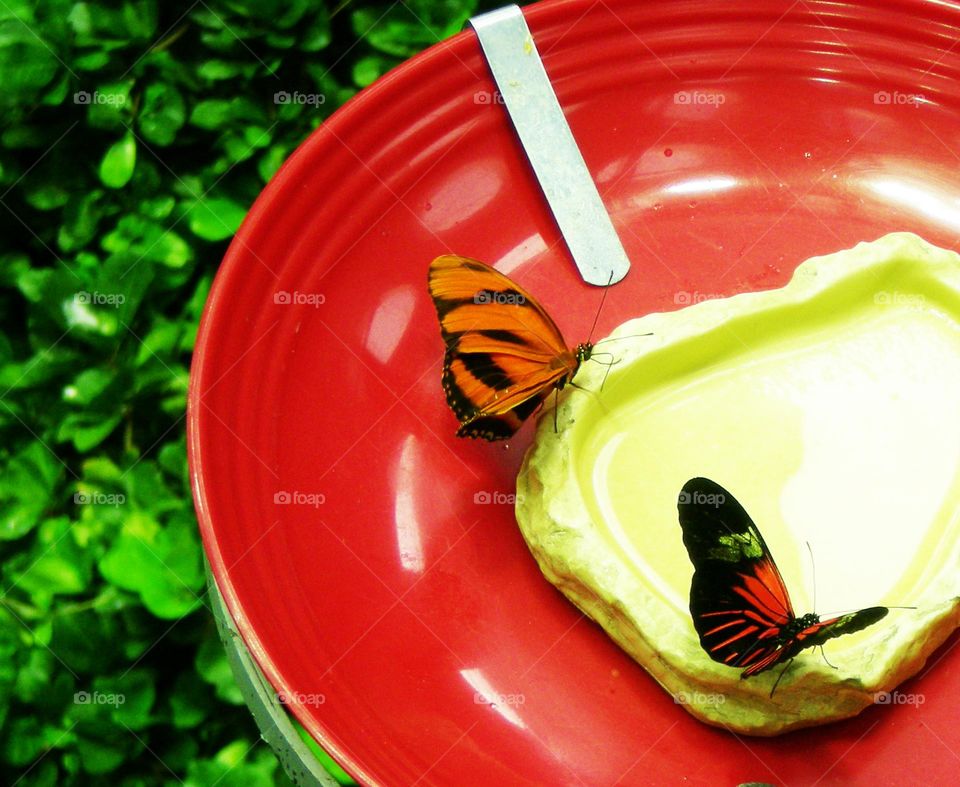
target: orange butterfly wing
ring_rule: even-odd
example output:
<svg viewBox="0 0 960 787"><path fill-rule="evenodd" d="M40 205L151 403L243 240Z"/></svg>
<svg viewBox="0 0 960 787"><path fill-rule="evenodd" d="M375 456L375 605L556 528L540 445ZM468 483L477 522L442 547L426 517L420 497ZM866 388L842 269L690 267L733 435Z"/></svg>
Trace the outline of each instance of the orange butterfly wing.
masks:
<svg viewBox="0 0 960 787"><path fill-rule="evenodd" d="M448 403L460 422L459 436L483 437L489 440L504 439L514 434L526 418L535 411L553 388L563 386L577 371L580 361L567 347L559 330L533 296L506 276L482 262L455 255L444 255L431 262L428 279L429 291L436 307L446 351L443 373L443 387Z"/></svg>

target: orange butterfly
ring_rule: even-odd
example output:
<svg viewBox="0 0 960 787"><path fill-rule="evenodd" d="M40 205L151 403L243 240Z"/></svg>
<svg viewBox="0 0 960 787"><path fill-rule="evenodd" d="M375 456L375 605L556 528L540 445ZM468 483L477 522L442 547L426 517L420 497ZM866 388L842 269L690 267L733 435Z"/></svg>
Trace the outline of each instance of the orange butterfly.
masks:
<svg viewBox="0 0 960 787"><path fill-rule="evenodd" d="M510 438L553 390L560 390L572 380L582 363L591 357L594 345L587 341L572 350L568 348L557 326L533 296L506 276L482 262L457 255L443 255L430 264L428 283L440 323L442 337L446 345L442 382L447 401L460 423L457 436L481 437L491 441Z"/></svg>

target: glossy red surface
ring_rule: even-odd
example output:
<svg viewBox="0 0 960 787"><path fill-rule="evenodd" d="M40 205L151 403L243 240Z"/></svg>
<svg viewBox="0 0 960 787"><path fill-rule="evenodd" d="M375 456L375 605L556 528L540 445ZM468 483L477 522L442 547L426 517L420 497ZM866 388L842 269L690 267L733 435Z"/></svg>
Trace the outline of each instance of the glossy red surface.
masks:
<svg viewBox="0 0 960 787"><path fill-rule="evenodd" d="M527 425L508 446L459 440L440 389L441 342L425 283L428 261L445 251L478 257L512 274L544 302L571 343L585 339L601 293L579 281L495 94L473 34L465 33L415 58L354 99L309 138L264 191L232 244L209 299L194 362L189 417L191 460L199 520L213 572L248 646L277 689L313 701L291 706L300 721L358 780L376 784L731 784L753 780L791 784L947 784L957 774L960 730L955 722L960 673L955 637L936 655L937 665L901 689L925 696L924 704L872 708L854 720L770 740L744 739L695 721L541 577L519 534L510 505L474 503L478 492L509 494L532 429ZM781 286L799 261L896 230L912 230L942 247L956 247L960 225L959 9L946 3L632 2L573 0L531 6L525 12L568 118L634 265L626 280L610 290L596 336L631 316L675 308L704 297ZM475 701L477 693L508 695L497 709Z"/></svg>

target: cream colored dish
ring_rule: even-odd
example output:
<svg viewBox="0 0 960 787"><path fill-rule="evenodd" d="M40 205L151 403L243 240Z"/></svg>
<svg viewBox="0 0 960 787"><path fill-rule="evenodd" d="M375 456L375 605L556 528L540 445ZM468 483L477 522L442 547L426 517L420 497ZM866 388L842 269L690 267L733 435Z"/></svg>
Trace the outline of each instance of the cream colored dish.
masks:
<svg viewBox="0 0 960 787"><path fill-rule="evenodd" d="M600 389L607 368L597 363L584 363L576 381L594 394L569 389L560 399L556 432L552 411L544 413L518 478L517 520L545 576L596 622L695 717L748 734L769 735L855 715L919 670L960 620L960 256L902 232L850 249L805 261L784 288L710 301L625 322L612 333L609 348L619 360ZM770 698L778 668L742 681L739 670L714 662L701 648L688 611L692 567L682 543L676 498L686 480L703 475L733 491L761 530L790 591L797 614L815 611L823 616L875 605L907 605L864 631L830 640L825 649L833 670L814 649L801 652ZM816 565L816 610L811 568L804 542L810 542Z"/></svg>

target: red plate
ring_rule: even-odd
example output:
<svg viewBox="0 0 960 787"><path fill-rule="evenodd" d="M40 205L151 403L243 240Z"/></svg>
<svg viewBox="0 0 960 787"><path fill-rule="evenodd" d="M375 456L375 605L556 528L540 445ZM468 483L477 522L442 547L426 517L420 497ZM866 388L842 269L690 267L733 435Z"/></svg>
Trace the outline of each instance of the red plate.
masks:
<svg viewBox="0 0 960 787"><path fill-rule="evenodd" d="M518 532L510 504L475 504L477 494L509 495L532 430L528 424L508 446L458 439L440 388L441 341L426 287L427 264L435 255L452 251L498 264L542 300L572 344L586 338L601 292L580 282L496 96L474 35L466 32L415 58L354 99L309 138L264 191L231 246L210 296L195 357L190 400L190 448L198 514L213 572L252 654L306 728L359 780L376 784L730 784L752 780L796 784L945 783L955 778L960 748L955 702L960 686L960 655L952 638L929 671L902 688L925 703L871 708L855 720L770 740L746 739L697 723L541 576ZM935 244L954 248L960 228L960 8L939 2L890 2L883 9L839 2L600 2L570 0L529 7L527 18L567 116L634 265L627 278L609 293L596 335L637 314L677 308L699 298L784 285L799 261L896 230L913 230Z"/></svg>

